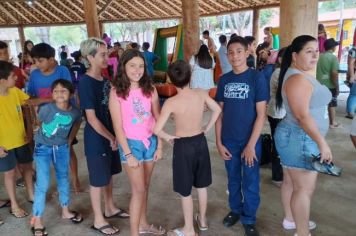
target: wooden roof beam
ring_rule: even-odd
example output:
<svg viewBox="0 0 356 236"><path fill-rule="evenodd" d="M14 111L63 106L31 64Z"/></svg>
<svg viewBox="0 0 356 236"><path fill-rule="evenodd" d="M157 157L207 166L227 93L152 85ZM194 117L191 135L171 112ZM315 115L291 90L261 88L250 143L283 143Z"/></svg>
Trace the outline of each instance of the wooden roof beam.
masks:
<svg viewBox="0 0 356 236"><path fill-rule="evenodd" d="M132 4L130 1L125 1L125 5L126 4L133 8L133 9L137 9L137 7L133 5ZM144 11L139 11L141 12L146 16L144 17L151 18L152 16L148 14Z"/></svg>
<svg viewBox="0 0 356 236"><path fill-rule="evenodd" d="M124 19L128 17L127 16L123 14L114 7L111 6L110 9L122 18Z"/></svg>
<svg viewBox="0 0 356 236"><path fill-rule="evenodd" d="M129 11L124 7L121 5L122 6L118 5L118 4L115 0L113 3L115 4L117 8L124 11L125 13L124 12L126 19L130 14L130 18L132 19L136 19L139 17L136 17L136 15L130 11ZM112 7L113 9L113 6Z"/></svg>
<svg viewBox="0 0 356 236"><path fill-rule="evenodd" d="M8 7L12 9L12 11L16 12L20 17L26 21L28 22L26 23L31 23L32 21L30 20L22 13L15 7L11 4L7 2L4 3L8 6Z"/></svg>
<svg viewBox="0 0 356 236"><path fill-rule="evenodd" d="M216 12L216 9L211 6L208 4L203 0L204 1L199 2L199 5L203 5L207 8L209 8L212 12Z"/></svg>
<svg viewBox="0 0 356 236"><path fill-rule="evenodd" d="M100 17L102 13L106 11L106 9L110 6L113 1L114 0L107 0L106 4L102 7L98 13L99 18Z"/></svg>
<svg viewBox="0 0 356 236"><path fill-rule="evenodd" d="M41 11L37 9L39 8L36 7L32 7L33 10L39 15L46 20L46 21L51 22L51 19Z"/></svg>
<svg viewBox="0 0 356 236"><path fill-rule="evenodd" d="M35 2L34 3L38 6L44 11L48 13L48 14L59 22L63 22L63 20L58 17L45 7L40 3L42 2L37 1Z"/></svg>
<svg viewBox="0 0 356 236"><path fill-rule="evenodd" d="M60 14L66 18L67 18L67 19L69 22L72 21L71 17L70 17L62 11L50 1L47 1L48 4Z"/></svg>
<svg viewBox="0 0 356 236"><path fill-rule="evenodd" d="M73 10L65 4L64 4L62 0L56 0L56 3L60 5L68 11L73 15L76 17L78 18L76 19L82 20L82 18L78 16L78 13Z"/></svg>
<svg viewBox="0 0 356 236"><path fill-rule="evenodd" d="M182 11L181 7L180 8L179 5L178 7L179 3L175 2L176 1L170 0L168 1L164 0L166 3L167 4L177 11L180 12L178 11ZM180 4L180 6L181 6L181 1Z"/></svg>
<svg viewBox="0 0 356 236"><path fill-rule="evenodd" d="M166 13L168 12L163 11L162 9L158 7L154 4L149 1L146 2L150 5L150 6L154 8L160 12L164 15L168 15L168 17L170 16ZM179 15L181 15L180 13Z"/></svg>
<svg viewBox="0 0 356 236"><path fill-rule="evenodd" d="M140 7L144 9L152 15L156 17L158 17L160 16L148 8L143 4L139 1L141 0L134 0L134 2L140 6Z"/></svg>
<svg viewBox="0 0 356 236"><path fill-rule="evenodd" d="M26 8L18 2L15 2L16 6L22 10L26 12L34 19L38 22L40 22L39 18L36 17L38 16L36 16Z"/></svg>
<svg viewBox="0 0 356 236"><path fill-rule="evenodd" d="M84 5L83 7L83 1L79 2L75 0L72 0L70 4L77 9L77 11L81 13L83 16L83 20L84 18L84 14L85 14L83 9ZM80 6L82 7L79 7Z"/></svg>
<svg viewBox="0 0 356 236"><path fill-rule="evenodd" d="M168 9L172 11L174 13L178 15L181 15L183 13L179 12L173 8L164 1L163 0L160 2L159 3L164 6Z"/></svg>
<svg viewBox="0 0 356 236"><path fill-rule="evenodd" d="M19 20L14 17L4 6L0 4L0 10L4 12L6 16L7 16L13 20L14 22L18 24L19 22Z"/></svg>

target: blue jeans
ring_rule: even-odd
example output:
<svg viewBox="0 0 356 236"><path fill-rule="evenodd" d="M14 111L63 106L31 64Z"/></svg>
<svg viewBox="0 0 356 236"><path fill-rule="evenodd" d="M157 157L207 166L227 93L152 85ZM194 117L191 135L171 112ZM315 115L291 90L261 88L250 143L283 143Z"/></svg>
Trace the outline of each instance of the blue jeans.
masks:
<svg viewBox="0 0 356 236"><path fill-rule="evenodd" d="M52 161L54 166L59 196L59 200L62 207L68 206L70 201L69 194L70 196L69 185L69 174L68 174L70 155L69 146L66 144L58 146L49 146L36 143L34 151L34 159L36 168L37 178L35 186L34 198L33 211L33 216L38 217L42 216L45 208L46 194L49 187L50 181L50 165Z"/></svg>
<svg viewBox="0 0 356 236"><path fill-rule="evenodd" d="M262 148L261 144L261 140L258 140L255 149L258 161L254 161L254 166L250 167L245 164L245 159L241 159L241 154L247 142L239 143L235 141L225 141L224 139L223 144L229 151L232 155L231 160L225 161L225 167L227 171L228 177L229 202L229 206L232 212L236 214L240 214L241 224L255 224L256 220L256 214L260 203L259 186L260 182L259 167L259 161L261 157L261 152Z"/></svg>
<svg viewBox="0 0 356 236"><path fill-rule="evenodd" d="M347 100L347 112L354 115L356 111L356 80L351 87L350 89L350 93Z"/></svg>

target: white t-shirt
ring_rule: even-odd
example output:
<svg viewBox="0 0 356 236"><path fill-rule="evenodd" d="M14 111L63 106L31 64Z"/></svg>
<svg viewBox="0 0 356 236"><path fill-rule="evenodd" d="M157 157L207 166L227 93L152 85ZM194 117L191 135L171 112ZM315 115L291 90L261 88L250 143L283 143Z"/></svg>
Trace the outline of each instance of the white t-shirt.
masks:
<svg viewBox="0 0 356 236"><path fill-rule="evenodd" d="M354 116L351 127L351 132L349 133L353 136L356 136L356 116Z"/></svg>

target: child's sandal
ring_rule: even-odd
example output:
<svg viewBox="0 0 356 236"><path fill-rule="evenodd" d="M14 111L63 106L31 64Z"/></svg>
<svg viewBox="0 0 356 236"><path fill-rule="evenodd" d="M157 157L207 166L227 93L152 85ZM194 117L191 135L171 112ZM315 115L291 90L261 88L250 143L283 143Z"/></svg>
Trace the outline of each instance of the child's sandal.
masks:
<svg viewBox="0 0 356 236"><path fill-rule="evenodd" d="M31 230L33 234L33 236L48 236L48 232L47 232L45 227L41 228L36 228L32 227Z"/></svg>
<svg viewBox="0 0 356 236"><path fill-rule="evenodd" d="M28 212L27 214L23 209L19 208L15 209L12 209L9 211L11 215L12 214L14 217L19 218L23 218L27 216L28 216Z"/></svg>

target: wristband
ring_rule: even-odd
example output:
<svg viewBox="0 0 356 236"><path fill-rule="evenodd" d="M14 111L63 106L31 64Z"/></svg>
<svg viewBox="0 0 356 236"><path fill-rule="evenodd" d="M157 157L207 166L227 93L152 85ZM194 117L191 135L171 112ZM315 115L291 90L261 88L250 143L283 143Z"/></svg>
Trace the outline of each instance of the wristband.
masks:
<svg viewBox="0 0 356 236"><path fill-rule="evenodd" d="M126 157L130 156L131 155L132 155L131 151L130 153L123 155Z"/></svg>

